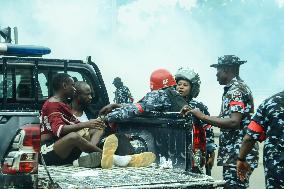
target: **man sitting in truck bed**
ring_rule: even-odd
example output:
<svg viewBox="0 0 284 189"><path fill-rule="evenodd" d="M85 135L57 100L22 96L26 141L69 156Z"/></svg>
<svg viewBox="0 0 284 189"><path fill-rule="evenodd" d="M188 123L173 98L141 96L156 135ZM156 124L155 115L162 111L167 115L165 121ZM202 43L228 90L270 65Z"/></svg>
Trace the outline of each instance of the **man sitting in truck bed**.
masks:
<svg viewBox="0 0 284 189"><path fill-rule="evenodd" d="M81 152L93 152L97 151L102 152L102 150L93 143L85 139L80 135L76 132L84 128L95 129L103 129L105 126L103 122L99 120L93 119L86 122L79 122L74 116L71 111L71 108L67 104L69 99L72 98L75 92L74 83L73 79L67 74L63 73L58 73L60 74L55 75L52 82L52 86L54 91L54 95L45 102L42 108L41 113L42 118L41 131L41 152L45 161L46 165L55 165L70 164L76 159L80 156ZM96 135L90 136L92 137Z"/></svg>
<svg viewBox="0 0 284 189"><path fill-rule="evenodd" d="M110 168L114 165L122 167L130 166L133 167L143 167L149 165L155 161L155 154L148 152L134 154L134 150L132 146L128 137L124 134L120 134L110 135L110 132L106 132L106 137L103 148L102 160L97 154L97 152L84 155L79 158L78 161L79 166L86 167L98 167L98 157L101 162L102 168ZM75 86L76 92L72 100L71 104L72 112L80 122L85 122L89 120L87 115L91 117L88 112L88 106L90 105L92 98L92 91L90 86L86 82L82 81L76 81ZM103 130L97 130L95 133L96 137L93 138L96 145L99 142L104 132ZM82 136L89 136L89 129L87 128L82 130L78 131ZM106 128L106 130L110 128Z"/></svg>

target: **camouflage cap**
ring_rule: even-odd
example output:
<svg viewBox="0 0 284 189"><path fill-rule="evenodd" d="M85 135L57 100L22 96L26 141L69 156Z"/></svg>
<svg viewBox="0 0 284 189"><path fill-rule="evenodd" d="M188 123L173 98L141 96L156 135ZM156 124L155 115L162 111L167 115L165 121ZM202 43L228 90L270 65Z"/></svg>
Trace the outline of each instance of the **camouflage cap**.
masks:
<svg viewBox="0 0 284 189"><path fill-rule="evenodd" d="M221 57L218 57L218 62L217 64L213 64L209 66L212 67L216 68L222 66L231 66L238 65L238 66L247 62L248 61L244 61L240 60L240 58L234 55L225 55Z"/></svg>
<svg viewBox="0 0 284 189"><path fill-rule="evenodd" d="M122 82L120 77L116 77L115 79L114 77L113 84L117 83L121 83Z"/></svg>

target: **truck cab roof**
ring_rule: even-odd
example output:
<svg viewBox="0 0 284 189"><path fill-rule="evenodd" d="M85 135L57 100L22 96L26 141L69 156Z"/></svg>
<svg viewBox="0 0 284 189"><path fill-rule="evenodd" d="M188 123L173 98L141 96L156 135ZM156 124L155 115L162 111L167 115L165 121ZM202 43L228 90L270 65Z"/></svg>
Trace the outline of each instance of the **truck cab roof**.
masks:
<svg viewBox="0 0 284 189"><path fill-rule="evenodd" d="M0 57L0 91L1 111L29 111L40 110L42 105L45 100L52 96L53 92L51 89L51 82L53 75L64 72L69 74L76 82L78 80L87 82L91 87L93 94L93 99L92 106L97 109L102 107L109 103L109 99L107 93L100 71L94 62L90 60L87 63L80 60L52 59L24 57L4 57Z"/></svg>

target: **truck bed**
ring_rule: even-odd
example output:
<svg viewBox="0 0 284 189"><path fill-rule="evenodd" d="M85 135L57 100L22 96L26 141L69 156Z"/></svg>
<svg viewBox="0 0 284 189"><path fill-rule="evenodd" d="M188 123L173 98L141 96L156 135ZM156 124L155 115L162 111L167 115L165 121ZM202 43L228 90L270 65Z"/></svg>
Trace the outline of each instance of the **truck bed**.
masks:
<svg viewBox="0 0 284 189"><path fill-rule="evenodd" d="M97 168L93 169L80 167L68 166L47 166L48 169L53 180L58 183L61 187L65 189L82 188L86 189L97 188L116 188L120 189L143 188L184 188L191 187L198 188L202 186L202 188L206 188L206 186L210 186L214 188L221 187L225 182L221 180L215 180L211 177L206 175L196 174L179 169L162 169L155 166L145 168L114 168L109 170ZM39 174L38 174L40 183L38 188L46 188L48 181L48 177L44 167L40 165L39 168Z"/></svg>

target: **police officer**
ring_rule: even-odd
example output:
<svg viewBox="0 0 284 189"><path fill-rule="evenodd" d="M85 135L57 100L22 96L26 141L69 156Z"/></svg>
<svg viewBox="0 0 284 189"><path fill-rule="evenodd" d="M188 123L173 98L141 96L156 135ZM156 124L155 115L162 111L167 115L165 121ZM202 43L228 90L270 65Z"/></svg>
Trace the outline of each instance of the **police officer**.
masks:
<svg viewBox="0 0 284 189"><path fill-rule="evenodd" d="M246 176L250 169L247 163L248 157L247 155L251 150L256 142L257 141L265 141L264 148L264 152L263 156L266 184L266 188L276 189L277 188L284 188L284 91L283 91L265 100L258 108L256 113L252 118L252 120L249 125L247 133L244 137L237 163L238 176L243 180Z"/></svg>
<svg viewBox="0 0 284 189"><path fill-rule="evenodd" d="M176 88L182 97L183 96L186 101L191 108L197 108L201 111L206 115L210 115L207 106L206 106L202 103L194 99L192 99L197 97L200 91L200 86L201 82L200 79L199 74L194 71L193 69L187 68L179 68L175 76L175 79L177 83L177 87ZM207 140L203 142L206 143L206 149L203 149L206 154L207 158L206 159L206 174L210 175L211 170L214 163L214 159L215 155L214 150L216 149L216 145L214 143L214 135L212 127L208 124L201 121L197 119L194 119L194 123L193 130L194 135L199 135L201 140L205 139Z"/></svg>
<svg viewBox="0 0 284 189"><path fill-rule="evenodd" d="M137 103L132 104L132 103L115 104L111 104L104 107L100 112L100 114L107 114L107 118L108 122L112 122L129 118L144 113L142 112L159 111L165 112L169 111L173 111L173 108L177 110L174 111L179 111L186 103L179 106L178 104L173 102L174 101L176 102L176 100L172 100L174 98L179 98L184 101L182 97L172 88L177 84L172 74L168 70L164 69L157 69L151 74L150 83L151 92L147 93L142 100ZM112 112L111 111L116 108L120 108ZM169 98L169 95L173 96L173 98Z"/></svg>
<svg viewBox="0 0 284 189"><path fill-rule="evenodd" d="M246 132L254 107L252 94L249 88L239 76L239 67L246 62L241 60L237 56L231 55L227 55L218 58L218 63L210 66L216 68L217 68L217 80L220 85L225 85L222 100L222 105L220 115L217 117L206 115L197 109L193 109L188 106L183 108L182 113L186 114L190 113L194 115L198 118L207 123L220 128L219 147L217 162L217 166L223 166L223 178L226 182L225 188L232 188L234 189L247 188L249 184L249 174L246 180L241 180L237 177L236 166L237 156L239 152L242 140ZM252 170L258 166L258 146L256 145L252 151L247 157L247 160Z"/></svg>
<svg viewBox="0 0 284 189"><path fill-rule="evenodd" d="M121 82L121 78L117 77L115 78L114 79L113 83L116 88L115 95L114 102L119 104L122 103L129 103L134 101L133 97L132 96L128 87L124 86L122 80Z"/></svg>
<svg viewBox="0 0 284 189"><path fill-rule="evenodd" d="M136 103L132 103L112 104L108 105L101 109L100 115L105 115L106 120L110 123L130 118L147 112L154 111L166 112L175 111L175 112L180 111L183 106L187 104L185 100L181 96L174 88L176 86L176 82L172 74L168 70L164 69L157 69L151 74L150 81L150 86L151 92L147 93L142 100ZM167 158L173 154L167 154L169 153L168 149L164 149L159 149L161 154ZM164 137L164 134L159 133L160 135L159 139Z"/></svg>

